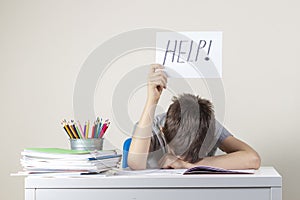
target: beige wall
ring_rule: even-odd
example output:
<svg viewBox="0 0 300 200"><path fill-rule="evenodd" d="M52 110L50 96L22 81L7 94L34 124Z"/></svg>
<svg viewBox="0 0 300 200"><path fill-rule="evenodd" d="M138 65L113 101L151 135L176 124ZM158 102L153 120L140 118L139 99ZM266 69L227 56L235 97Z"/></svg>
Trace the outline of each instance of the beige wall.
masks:
<svg viewBox="0 0 300 200"><path fill-rule="evenodd" d="M299 120L300 85L299 81L300 67L299 55L300 49L300 34L299 11L300 5L298 1L262 1L258 0L246 1L200 1L194 0L162 2L157 0L147 1L106 1L46 0L8 1L0 0L0 78L1 98L0 102L1 146L1 186L0 199L23 199L23 178L8 175L20 169L19 159L21 150L26 147L68 147L68 141L59 123L62 118L73 118L73 92L76 79L83 62L96 47L116 34L134 29L148 27L157 27L181 31L223 31L223 81L226 97L225 124L235 135L251 144L261 154L264 166L273 166L282 174L284 187L283 195L285 199L297 199L299 195L298 185L299 181L299 159L300 155L298 147L300 139L298 126ZM136 66L154 62L154 53L150 51L140 51L123 57L113 63L102 80L107 87L98 86L95 95L96 100L102 97L99 90L108 94L104 101L110 101L112 88L124 74ZM128 102L128 112L133 122L138 120L145 98L145 88L140 88ZM119 149L125 136L112 121L112 126L106 137ZM111 116L111 109L95 103L95 113L104 116ZM209 98L207 91L201 89L201 80L190 80L196 92ZM161 111L168 105L171 93L166 91L161 102Z"/></svg>

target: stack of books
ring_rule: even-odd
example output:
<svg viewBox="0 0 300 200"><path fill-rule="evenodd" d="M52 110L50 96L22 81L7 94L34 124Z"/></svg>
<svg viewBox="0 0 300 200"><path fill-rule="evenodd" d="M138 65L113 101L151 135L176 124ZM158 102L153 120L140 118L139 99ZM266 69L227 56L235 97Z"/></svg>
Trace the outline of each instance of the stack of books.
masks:
<svg viewBox="0 0 300 200"><path fill-rule="evenodd" d="M88 173L99 173L110 169L117 166L121 159L121 155L114 150L88 151L74 150L54 148L28 148L21 152L22 157L20 161L23 168L23 173L29 174L52 173L79 173L83 174Z"/></svg>

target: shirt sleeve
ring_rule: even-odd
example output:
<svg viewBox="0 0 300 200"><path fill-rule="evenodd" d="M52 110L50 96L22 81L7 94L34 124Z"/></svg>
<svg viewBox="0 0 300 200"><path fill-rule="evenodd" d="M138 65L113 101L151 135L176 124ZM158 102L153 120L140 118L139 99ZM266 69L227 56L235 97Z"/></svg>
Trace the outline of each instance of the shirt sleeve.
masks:
<svg viewBox="0 0 300 200"><path fill-rule="evenodd" d="M232 135L220 122L216 120L216 131L217 135L219 135L217 143L217 146L220 146L221 144L227 137L232 136Z"/></svg>

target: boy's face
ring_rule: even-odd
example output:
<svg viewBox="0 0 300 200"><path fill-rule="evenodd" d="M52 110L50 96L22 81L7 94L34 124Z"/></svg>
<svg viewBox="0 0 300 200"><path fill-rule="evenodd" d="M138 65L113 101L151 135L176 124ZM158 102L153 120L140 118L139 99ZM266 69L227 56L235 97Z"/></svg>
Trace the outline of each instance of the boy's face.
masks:
<svg viewBox="0 0 300 200"><path fill-rule="evenodd" d="M176 155L174 151L174 147L171 147L169 144L168 146L168 153L169 153L173 155L179 159L182 160L184 160L184 157L179 155Z"/></svg>
<svg viewBox="0 0 300 200"><path fill-rule="evenodd" d="M176 155L175 150L173 149L177 148L171 144L166 144L168 152L168 153L173 155L179 159L182 160L184 160L184 157L180 155ZM162 134L163 137L165 137L163 131L162 132L163 129L160 125L160 130Z"/></svg>

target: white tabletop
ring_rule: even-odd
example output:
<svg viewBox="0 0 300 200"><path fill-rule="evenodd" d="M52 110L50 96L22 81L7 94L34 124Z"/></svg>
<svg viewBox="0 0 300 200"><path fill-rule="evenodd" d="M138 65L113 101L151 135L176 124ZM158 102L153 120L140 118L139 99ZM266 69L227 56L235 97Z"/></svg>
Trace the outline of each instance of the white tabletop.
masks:
<svg viewBox="0 0 300 200"><path fill-rule="evenodd" d="M92 175L80 177L51 177L29 176L25 179L25 189L36 188L109 188L178 188L213 187L282 187L282 179L279 173L272 167L262 167L258 170L256 170L254 174L227 174L223 175L219 174L211 175L180 175L176 174L160 175L126 175L104 176Z"/></svg>

